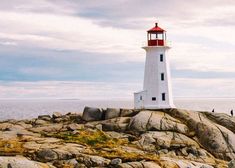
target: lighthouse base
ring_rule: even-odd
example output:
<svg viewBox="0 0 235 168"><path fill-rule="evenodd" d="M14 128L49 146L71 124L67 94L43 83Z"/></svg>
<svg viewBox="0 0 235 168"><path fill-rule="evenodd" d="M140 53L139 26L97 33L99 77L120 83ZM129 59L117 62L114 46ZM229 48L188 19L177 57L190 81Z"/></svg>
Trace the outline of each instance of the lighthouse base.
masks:
<svg viewBox="0 0 235 168"><path fill-rule="evenodd" d="M174 101L170 100L172 101L160 101L156 99L157 100L154 100L150 99L148 95L146 90L142 91L139 92L135 93L134 94L134 108L137 109L162 109L175 108L175 106L172 102Z"/></svg>
<svg viewBox="0 0 235 168"><path fill-rule="evenodd" d="M159 106L151 105L146 105L145 104L144 109L164 109L175 108L175 105L161 105L163 106L159 105L161 106L157 105Z"/></svg>

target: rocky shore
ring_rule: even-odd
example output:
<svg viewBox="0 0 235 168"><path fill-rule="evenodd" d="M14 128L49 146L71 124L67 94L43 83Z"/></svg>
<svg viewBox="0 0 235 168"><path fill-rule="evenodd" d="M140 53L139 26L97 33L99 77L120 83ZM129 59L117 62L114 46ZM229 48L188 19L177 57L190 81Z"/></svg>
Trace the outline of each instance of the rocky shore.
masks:
<svg viewBox="0 0 235 168"><path fill-rule="evenodd" d="M228 168L235 168L235 127L235 118L225 114L204 112L191 111L179 109L167 109L151 111L147 110L119 109L102 109L86 107L82 115L75 113L69 113L65 115L55 112L52 116L44 115L34 119L28 120L9 120L0 122L0 168L89 168L93 167L126 168Z"/></svg>

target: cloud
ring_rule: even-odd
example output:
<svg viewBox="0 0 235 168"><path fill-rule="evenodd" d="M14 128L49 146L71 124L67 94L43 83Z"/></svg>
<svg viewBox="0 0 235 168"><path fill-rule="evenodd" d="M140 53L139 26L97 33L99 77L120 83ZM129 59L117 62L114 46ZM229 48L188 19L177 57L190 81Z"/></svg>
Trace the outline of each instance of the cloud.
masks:
<svg viewBox="0 0 235 168"><path fill-rule="evenodd" d="M106 55L92 54L74 51L66 51L36 50L31 51L27 50L26 52L22 51L16 54L14 50L9 54L1 56L0 69L0 80L13 81L28 81L51 80L73 81L76 80L92 81L123 82L137 82L143 78L144 64L136 62L119 62L110 55ZM101 59L96 60L99 56ZM121 55L117 55L116 59L117 58Z"/></svg>
<svg viewBox="0 0 235 168"><path fill-rule="evenodd" d="M120 99L118 100L128 99L132 98L132 94L139 86L134 83L117 83L97 82L93 82L65 81L40 81L36 82L0 82L0 98L20 99L25 98L60 98L79 99L83 100L90 99Z"/></svg>
<svg viewBox="0 0 235 168"><path fill-rule="evenodd" d="M6 41L0 41L0 45L7 46L16 46L18 44L16 42Z"/></svg>
<svg viewBox="0 0 235 168"><path fill-rule="evenodd" d="M0 81L18 81L26 83L14 83L10 88L4 87L10 94L5 97L13 97L18 88L22 92L27 90L33 94L26 93L25 97L42 97L44 87L35 90L30 87L20 87L29 84L35 87L39 81L43 81L42 86L54 87L61 86L66 90L73 89L60 83L59 81L86 81L95 82L105 82L115 86L124 83L135 83L139 86L135 91L141 89L142 84L145 53L140 47L142 42L146 41L146 30L152 27L155 21L160 21L159 25L167 30L168 39L172 41L172 48L169 52L171 63L173 82L175 96L190 95L224 95L222 84L224 84L225 93L229 95L229 83L233 81L235 70L234 66L235 40L234 26L235 8L235 2L231 0L222 1L218 0L208 1L198 0L194 1L180 0L171 0L161 1L151 0L147 1L137 0L104 1L96 0L79 1L67 0L42 0L38 1L24 0L11 0L0 3ZM206 84L206 79L211 79L214 85L213 94L209 93ZM60 95L52 89L48 90L55 95ZM220 86L221 90L215 92L216 86ZM98 89L90 90L100 94ZM55 85L49 81L58 81ZM197 90L204 90L198 94ZM63 95L69 95L66 91Z"/></svg>
<svg viewBox="0 0 235 168"><path fill-rule="evenodd" d="M11 0L7 1L2 1L0 7L1 11L15 11L21 13L21 12L25 12L44 13L66 13L68 14L72 12L72 8L68 8L70 7L66 6L70 4L65 1L62 4L55 3L55 1L42 0L38 1L24 0Z"/></svg>
<svg viewBox="0 0 235 168"><path fill-rule="evenodd" d="M0 84L0 98L14 99L37 98L58 98L67 99L96 100L100 99L127 100L133 100L133 93L142 88L141 83L119 82L97 82L75 81L48 81L26 82L5 82L1 81ZM235 86L230 84L235 82L235 79L208 79L200 78L201 79L183 78L176 78L172 80L173 86L174 98L181 97L232 97L235 93Z"/></svg>
<svg viewBox="0 0 235 168"><path fill-rule="evenodd" d="M19 69L19 72L23 74L30 75L36 75L51 76L58 75L62 73L63 72L59 69L53 68L47 67L49 68L44 69L41 67L30 67L26 68L28 67L24 68L26 67Z"/></svg>
<svg viewBox="0 0 235 168"><path fill-rule="evenodd" d="M22 13L1 11L0 14L0 24L2 28L0 35L0 39L5 39L13 41L17 43L22 47L33 47L31 46L42 48L58 50L77 50L85 52L112 53L117 53L121 54L125 53L127 59L131 57L138 59L136 55L140 55L140 51L136 50L141 44L140 36L136 36L136 31L131 31L122 29L106 27L102 27L93 23L91 20L87 20L80 17L71 16L63 15L43 14L33 13ZM8 25L7 27L4 25Z"/></svg>
<svg viewBox="0 0 235 168"><path fill-rule="evenodd" d="M234 97L235 93L235 86L231 83L235 83L235 79L234 78L230 79L222 79L214 78L216 79L200 78L193 79L191 78L176 78L172 80L173 84L173 88L174 96L179 97L199 97L197 98L203 97L207 97L205 98L212 97Z"/></svg>

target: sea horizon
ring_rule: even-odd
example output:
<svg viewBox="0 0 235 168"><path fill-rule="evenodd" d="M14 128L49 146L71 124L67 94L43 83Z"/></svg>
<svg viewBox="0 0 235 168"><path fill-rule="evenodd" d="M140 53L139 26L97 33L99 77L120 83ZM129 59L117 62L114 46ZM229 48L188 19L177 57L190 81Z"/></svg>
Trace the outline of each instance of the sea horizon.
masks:
<svg viewBox="0 0 235 168"><path fill-rule="evenodd" d="M95 107L100 108L134 108L134 103L132 99L87 99L65 98L38 98L10 99L6 99L0 98L0 120L15 119L24 119L35 118L39 115L51 115L55 112L59 112L65 114L71 112L82 113L85 106ZM176 107L177 108L199 111L211 111L214 109L216 113L225 113L229 115L231 110L235 108L235 98L231 97L178 97L173 99Z"/></svg>

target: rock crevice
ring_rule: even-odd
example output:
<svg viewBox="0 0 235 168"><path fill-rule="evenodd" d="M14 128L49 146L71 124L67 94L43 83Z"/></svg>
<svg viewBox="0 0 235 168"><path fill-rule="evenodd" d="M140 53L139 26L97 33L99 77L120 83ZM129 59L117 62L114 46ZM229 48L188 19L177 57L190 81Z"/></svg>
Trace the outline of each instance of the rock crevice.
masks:
<svg viewBox="0 0 235 168"><path fill-rule="evenodd" d="M179 109L145 110L121 109L110 108L104 109L86 107L82 115L75 113L62 114L56 111L52 116L44 115L34 119L17 121L18 120L9 120L0 122L0 167L26 168L64 168L62 167L75 168L81 167L85 168L96 167L123 168L184 168L188 167L201 168L225 168L234 166L235 146L235 122L234 118L226 115L213 113L192 111Z"/></svg>

